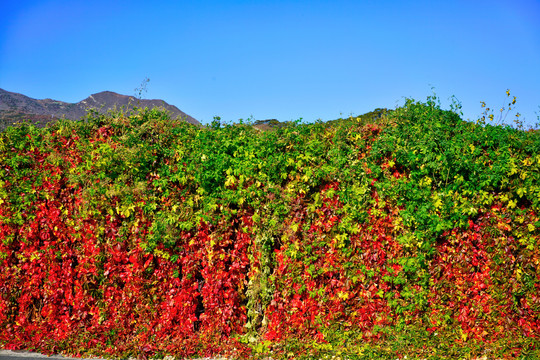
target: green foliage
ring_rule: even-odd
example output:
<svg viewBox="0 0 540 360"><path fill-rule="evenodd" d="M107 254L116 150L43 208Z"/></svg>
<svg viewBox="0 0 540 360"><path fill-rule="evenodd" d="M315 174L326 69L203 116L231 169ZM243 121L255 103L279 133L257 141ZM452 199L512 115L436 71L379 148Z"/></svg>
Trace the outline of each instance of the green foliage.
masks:
<svg viewBox="0 0 540 360"><path fill-rule="evenodd" d="M294 357L393 358L399 357L450 358L469 356L534 356L538 351L540 289L538 240L540 195L540 132L462 121L457 103L451 111L443 110L435 96L424 102L408 99L404 106L391 111L380 109L360 117L317 124L286 123L222 124L219 118L205 128L174 120L158 110L139 109L132 113L89 114L83 122L60 121L44 130L28 124L8 128L0 137L0 263L0 330L0 346L11 348L32 347L42 351L115 356L212 356L217 354L281 358ZM271 131L261 131L260 125L272 126Z"/></svg>

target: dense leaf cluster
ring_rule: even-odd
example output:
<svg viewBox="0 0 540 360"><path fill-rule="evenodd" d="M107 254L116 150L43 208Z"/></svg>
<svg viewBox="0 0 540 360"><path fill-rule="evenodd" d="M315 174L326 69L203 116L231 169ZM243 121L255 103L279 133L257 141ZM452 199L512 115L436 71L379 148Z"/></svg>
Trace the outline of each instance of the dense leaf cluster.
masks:
<svg viewBox="0 0 540 360"><path fill-rule="evenodd" d="M197 126L169 119L165 112L143 109L134 113L89 114L83 123L63 121L43 130L28 124L9 128L0 135L0 347L77 354L119 356L208 356L212 355L292 357L343 356L350 358L412 357L439 358L478 355L505 357L539 354L540 314L540 237L540 132L463 122L455 112L442 110L434 97L424 102L410 101L393 111L326 124L285 123L266 132L247 124Z"/></svg>

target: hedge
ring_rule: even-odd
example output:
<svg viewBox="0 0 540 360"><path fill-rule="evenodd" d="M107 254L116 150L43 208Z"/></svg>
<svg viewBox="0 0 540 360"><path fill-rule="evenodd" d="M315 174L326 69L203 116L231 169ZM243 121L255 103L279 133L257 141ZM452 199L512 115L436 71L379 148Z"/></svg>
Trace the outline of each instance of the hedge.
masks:
<svg viewBox="0 0 540 360"><path fill-rule="evenodd" d="M159 110L140 109L131 113L90 114L81 122L62 121L43 129L25 123L0 133L0 348L88 356L160 358L167 355L183 358L221 355L233 358L323 358L332 356L350 359L411 358L435 359L480 356L492 358L540 357L540 255L539 251L540 163L540 132L463 121L454 109L444 111L432 96L425 103L408 99L405 105L377 119L353 118L332 124L295 122L263 132L248 124L212 124L204 128L171 118Z"/></svg>

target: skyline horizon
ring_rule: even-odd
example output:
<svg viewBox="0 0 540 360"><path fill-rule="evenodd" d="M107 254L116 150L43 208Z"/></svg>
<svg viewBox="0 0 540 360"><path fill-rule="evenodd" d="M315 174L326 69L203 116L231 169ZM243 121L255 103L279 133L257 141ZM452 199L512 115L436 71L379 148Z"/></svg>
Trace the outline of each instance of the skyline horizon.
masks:
<svg viewBox="0 0 540 360"><path fill-rule="evenodd" d="M217 119L224 124L233 124L237 121L243 122L248 121L258 121L277 120L281 122L289 122L312 123L319 121L324 122L357 117L379 110L386 110L391 111L404 105L405 104L397 105L393 108L385 107L376 107L363 113L358 113L346 115L341 113L339 117L328 119L319 118L309 121L301 117L296 119L282 120L275 117L263 118L256 119L252 114L248 117L230 120L222 119L219 115L215 115L213 119L207 122L203 122L196 118L173 103L168 102L164 99L141 96L136 93L137 87L133 95L123 94L110 90L105 90L90 94L86 97L76 102L70 102L58 99L48 97L42 98L34 98L21 93L15 92L0 88L2 90L12 93L24 96L36 101L48 100L57 101L69 104L77 104L95 95L106 93L110 93L139 100L158 101L162 101L168 106L173 106L190 117L198 121L202 125L210 125L212 121ZM508 115L512 109L504 115L504 111L499 111L499 115L493 116L498 121L492 121L486 120L486 124L493 125L508 125L512 127L518 126L515 121L507 122ZM452 105L448 108L442 105L442 102L435 92L434 92L425 99L415 99L402 97L405 101L408 99L421 102L426 102L431 98L437 100L442 110L447 110L457 112L452 109ZM535 124L527 123L520 124L524 130L531 129L540 129L540 112L539 110L538 120ZM463 121L476 122L484 115L480 114L477 119L465 119L462 115L458 113ZM455 105L460 105L459 99L452 96L447 101L456 101ZM507 97L510 98L509 88L507 90ZM515 115L512 119L516 120ZM486 104L485 108L490 106Z"/></svg>

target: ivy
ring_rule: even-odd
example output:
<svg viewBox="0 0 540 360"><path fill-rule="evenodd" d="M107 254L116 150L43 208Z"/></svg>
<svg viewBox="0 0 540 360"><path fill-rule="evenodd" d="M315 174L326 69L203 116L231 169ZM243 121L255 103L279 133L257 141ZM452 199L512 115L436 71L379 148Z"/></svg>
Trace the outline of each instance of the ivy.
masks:
<svg viewBox="0 0 540 360"><path fill-rule="evenodd" d="M205 128L169 118L165 112L143 109L130 113L89 114L81 123L63 121L42 130L27 124L9 128L0 136L0 347L11 349L34 349L49 353L127 357L165 356L192 357L224 355L235 357L309 358L329 356L360 358L432 357L538 355L540 300L539 256L540 148L539 132L462 121L455 109L442 110L436 97L423 102L408 99L403 107L369 116L316 124L287 123L262 132L250 123L226 124L217 121Z"/></svg>

